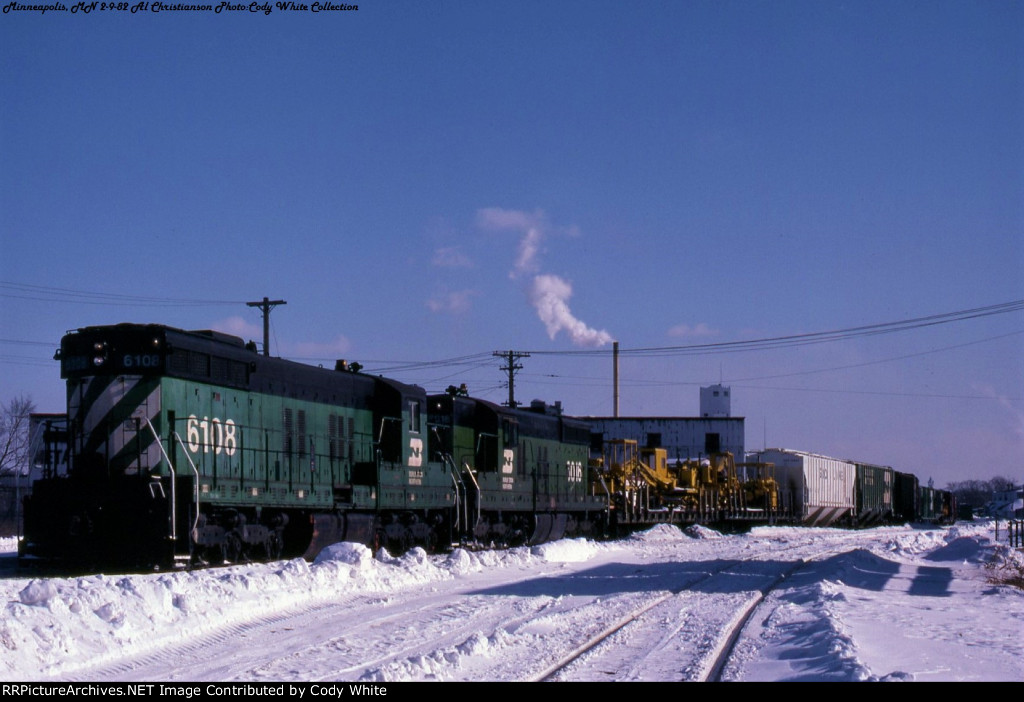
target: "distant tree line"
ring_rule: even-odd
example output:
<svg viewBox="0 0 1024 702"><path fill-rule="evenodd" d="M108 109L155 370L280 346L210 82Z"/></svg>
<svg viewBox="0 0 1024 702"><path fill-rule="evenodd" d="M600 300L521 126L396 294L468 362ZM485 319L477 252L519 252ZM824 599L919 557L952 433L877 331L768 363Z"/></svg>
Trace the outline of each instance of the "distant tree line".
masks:
<svg viewBox="0 0 1024 702"><path fill-rule="evenodd" d="M958 505L962 506L967 505L973 508L979 508L991 501L994 492L1002 492L1012 489L1015 484L1013 480L1004 476L997 476L988 480L968 480L949 483L945 489L951 492L956 496Z"/></svg>

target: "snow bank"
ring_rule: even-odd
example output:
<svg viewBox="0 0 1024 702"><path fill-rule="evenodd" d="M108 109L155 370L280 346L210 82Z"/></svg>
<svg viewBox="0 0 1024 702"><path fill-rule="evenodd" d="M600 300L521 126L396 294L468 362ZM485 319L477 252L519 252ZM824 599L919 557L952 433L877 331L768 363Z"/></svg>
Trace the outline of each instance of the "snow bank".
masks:
<svg viewBox="0 0 1024 702"><path fill-rule="evenodd" d="M597 544L581 539L572 539L503 551L471 552L460 548L445 556L431 556L419 547L395 558L382 549L375 555L363 545L342 542L324 549L311 565L302 559L198 571L145 575L105 576L0 581L0 595L7 603L0 625L0 680L21 680L71 669L76 665L88 665L158 648L187 629L195 635L310 601L337 599L340 595L391 591L489 569L512 567L538 561L568 563L586 561L601 549Z"/></svg>
<svg viewBox="0 0 1024 702"><path fill-rule="evenodd" d="M566 539L532 547L531 554L550 562L580 562L588 560L598 551L598 546L593 542L582 539Z"/></svg>
<svg viewBox="0 0 1024 702"><path fill-rule="evenodd" d="M921 661L940 657L952 661L984 651L983 679L1005 679L1009 670L1019 670L1019 621L1024 621L1024 592L994 577L999 572L1024 572L1024 556L993 539L991 526L975 525L945 529L882 528L865 532L772 527L753 530L749 536L727 537L707 528L661 525L612 544L573 539L500 551L457 549L446 555L430 555L418 548L398 557L349 543L331 545L312 564L300 559L200 571L140 575L0 580L0 595L5 603L0 621L0 680L15 681L74 675L75 671L165 649L183 637L212 634L240 623L280 616L290 609L380 593L397 602L407 593L444 588L442 582L483 574L487 582L506 584L535 575L541 578L540 595L567 604L545 564L564 564L558 571L573 572L572 564L592 560L603 568L622 560L655 565L654 575L664 571L660 564L694 563L697 571L741 557L787 558L788 549L809 541L831 555L805 564L773 597L772 607L755 619L763 631L740 652L749 667L734 679L794 680L795 670L819 680L891 680L948 679L946 668L920 669ZM432 652L380 664L363 679L450 679L451 672L497 656L508 659L509 679L514 679L516 650L502 629L445 641ZM723 593L694 591L688 598L694 620L705 621L711 613L699 611L701 601ZM514 631L519 648L529 635L550 636L536 623ZM621 594L650 595L645 586L633 593L628 586ZM734 596L746 597L742 578ZM603 600L597 610L605 617L608 605ZM662 588L655 578L648 587Z"/></svg>

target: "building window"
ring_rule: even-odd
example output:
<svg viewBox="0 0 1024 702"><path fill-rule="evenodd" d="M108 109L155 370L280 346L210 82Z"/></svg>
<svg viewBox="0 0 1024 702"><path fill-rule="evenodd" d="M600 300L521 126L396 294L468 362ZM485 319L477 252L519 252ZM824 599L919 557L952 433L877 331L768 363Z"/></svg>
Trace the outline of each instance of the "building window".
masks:
<svg viewBox="0 0 1024 702"><path fill-rule="evenodd" d="M721 453L720 435L719 433L705 433L705 453L710 454Z"/></svg>

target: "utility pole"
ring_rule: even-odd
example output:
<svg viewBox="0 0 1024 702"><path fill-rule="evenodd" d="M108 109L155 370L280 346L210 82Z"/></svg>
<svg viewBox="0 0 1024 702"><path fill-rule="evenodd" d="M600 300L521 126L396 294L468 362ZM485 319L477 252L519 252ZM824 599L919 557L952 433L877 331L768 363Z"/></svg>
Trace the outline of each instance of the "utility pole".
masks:
<svg viewBox="0 0 1024 702"><path fill-rule="evenodd" d="M515 363L518 359L531 356L528 352L517 352L511 350L507 351L497 351L493 352L493 356L507 358L507 365L500 369L508 372L508 386L509 392L507 406L514 409L518 404L514 398L514 376L516 371L522 369L523 365Z"/></svg>
<svg viewBox="0 0 1024 702"><path fill-rule="evenodd" d="M613 341L613 384L614 388L613 393L613 417L619 418L619 341Z"/></svg>
<svg viewBox="0 0 1024 702"><path fill-rule="evenodd" d="M261 309L263 320L263 354L269 357L269 316L271 309L276 306L287 304L285 300L277 300L271 301L265 296L262 301L252 302L246 302L247 306L252 307L257 307Z"/></svg>

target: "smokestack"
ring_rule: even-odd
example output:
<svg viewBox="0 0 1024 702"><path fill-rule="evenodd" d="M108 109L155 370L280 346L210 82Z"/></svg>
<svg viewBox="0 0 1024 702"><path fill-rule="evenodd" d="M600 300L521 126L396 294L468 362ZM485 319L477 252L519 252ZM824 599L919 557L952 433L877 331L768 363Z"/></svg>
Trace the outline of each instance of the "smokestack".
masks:
<svg viewBox="0 0 1024 702"><path fill-rule="evenodd" d="M614 387L613 404L613 417L619 418L619 346L618 341L613 341L613 383Z"/></svg>

